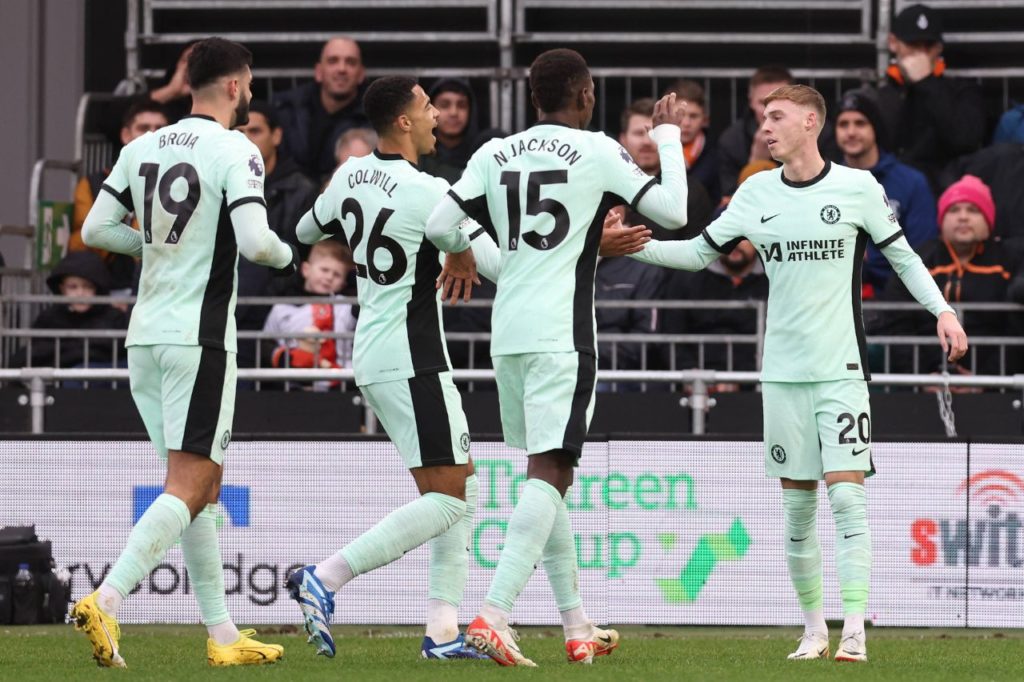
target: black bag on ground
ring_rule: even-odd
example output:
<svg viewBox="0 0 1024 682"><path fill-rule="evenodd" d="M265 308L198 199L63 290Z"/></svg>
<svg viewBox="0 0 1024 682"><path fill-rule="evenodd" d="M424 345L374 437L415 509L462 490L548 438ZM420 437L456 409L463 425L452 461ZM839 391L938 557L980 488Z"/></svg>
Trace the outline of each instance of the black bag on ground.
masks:
<svg viewBox="0 0 1024 682"><path fill-rule="evenodd" d="M62 623L66 615L69 595L66 585L59 580L53 571L55 564L52 557L52 549L50 541L40 541L36 535L34 526L0 528L0 624ZM21 564L27 564L31 579L27 581L16 579Z"/></svg>

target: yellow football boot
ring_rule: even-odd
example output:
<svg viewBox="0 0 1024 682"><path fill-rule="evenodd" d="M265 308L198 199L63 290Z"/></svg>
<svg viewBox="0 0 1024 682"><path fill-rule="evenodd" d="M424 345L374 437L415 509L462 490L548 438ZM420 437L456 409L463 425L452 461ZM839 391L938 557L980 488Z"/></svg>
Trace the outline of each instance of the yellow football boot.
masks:
<svg viewBox="0 0 1024 682"><path fill-rule="evenodd" d="M207 646L209 665L214 666L248 665L257 665L275 662L283 656L283 646L276 644L266 644L251 638L257 633L254 629L240 630L240 637L238 641L229 645L219 645L212 639L208 639Z"/></svg>
<svg viewBox="0 0 1024 682"><path fill-rule="evenodd" d="M98 592L94 592L76 603L71 610L71 614L76 630L83 631L90 640L93 650L93 657L99 666L126 668L126 663L119 653L118 646L120 635L120 629L116 619L102 611L97 603Z"/></svg>

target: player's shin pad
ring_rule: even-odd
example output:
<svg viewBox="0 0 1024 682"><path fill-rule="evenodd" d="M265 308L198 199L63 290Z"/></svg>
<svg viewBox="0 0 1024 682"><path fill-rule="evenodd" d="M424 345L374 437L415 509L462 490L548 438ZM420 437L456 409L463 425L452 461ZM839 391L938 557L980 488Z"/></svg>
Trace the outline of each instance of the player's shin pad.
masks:
<svg viewBox="0 0 1024 682"><path fill-rule="evenodd" d="M806 612L822 609L822 559L820 545L816 530L817 493L814 491L783 489L783 507L785 523L785 542L787 562L791 581L797 593L802 610Z"/></svg>
<svg viewBox="0 0 1024 682"><path fill-rule="evenodd" d="M869 590L871 565L871 538L867 520L866 497L864 485L842 481L829 487L828 492L836 527L836 564L845 615L865 613Z"/></svg>

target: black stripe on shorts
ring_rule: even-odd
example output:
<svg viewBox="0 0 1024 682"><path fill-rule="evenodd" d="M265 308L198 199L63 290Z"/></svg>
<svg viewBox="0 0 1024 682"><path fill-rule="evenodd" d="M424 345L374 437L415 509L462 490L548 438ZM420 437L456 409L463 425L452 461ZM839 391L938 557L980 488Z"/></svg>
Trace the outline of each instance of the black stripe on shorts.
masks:
<svg viewBox="0 0 1024 682"><path fill-rule="evenodd" d="M411 377L408 382L416 427L422 467L456 465L453 449L450 423L439 374L435 373Z"/></svg>
<svg viewBox="0 0 1024 682"><path fill-rule="evenodd" d="M227 351L203 346L198 369L190 400L181 447L181 451L202 455L209 457L217 437L216 430L220 414L224 387L227 376Z"/></svg>
<svg viewBox="0 0 1024 682"><path fill-rule="evenodd" d="M597 361L596 356L588 353L577 353L578 359L578 366L577 379L563 441L563 449L579 456L582 452L583 444L587 436L588 428L586 412L594 393L596 377Z"/></svg>

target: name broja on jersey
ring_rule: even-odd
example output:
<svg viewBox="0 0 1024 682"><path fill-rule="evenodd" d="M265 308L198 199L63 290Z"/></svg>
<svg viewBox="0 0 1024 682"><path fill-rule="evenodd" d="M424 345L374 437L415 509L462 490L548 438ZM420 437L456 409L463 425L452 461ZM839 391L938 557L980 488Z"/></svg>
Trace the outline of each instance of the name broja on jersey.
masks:
<svg viewBox="0 0 1024 682"><path fill-rule="evenodd" d="M250 202L263 202L263 169L258 148L240 132L227 130L209 116L191 115L173 125L146 134L125 146L103 187L138 217L143 237L142 267L137 302L132 312L126 345L200 345L236 352L235 302L238 249L230 214L234 207Z"/></svg>

